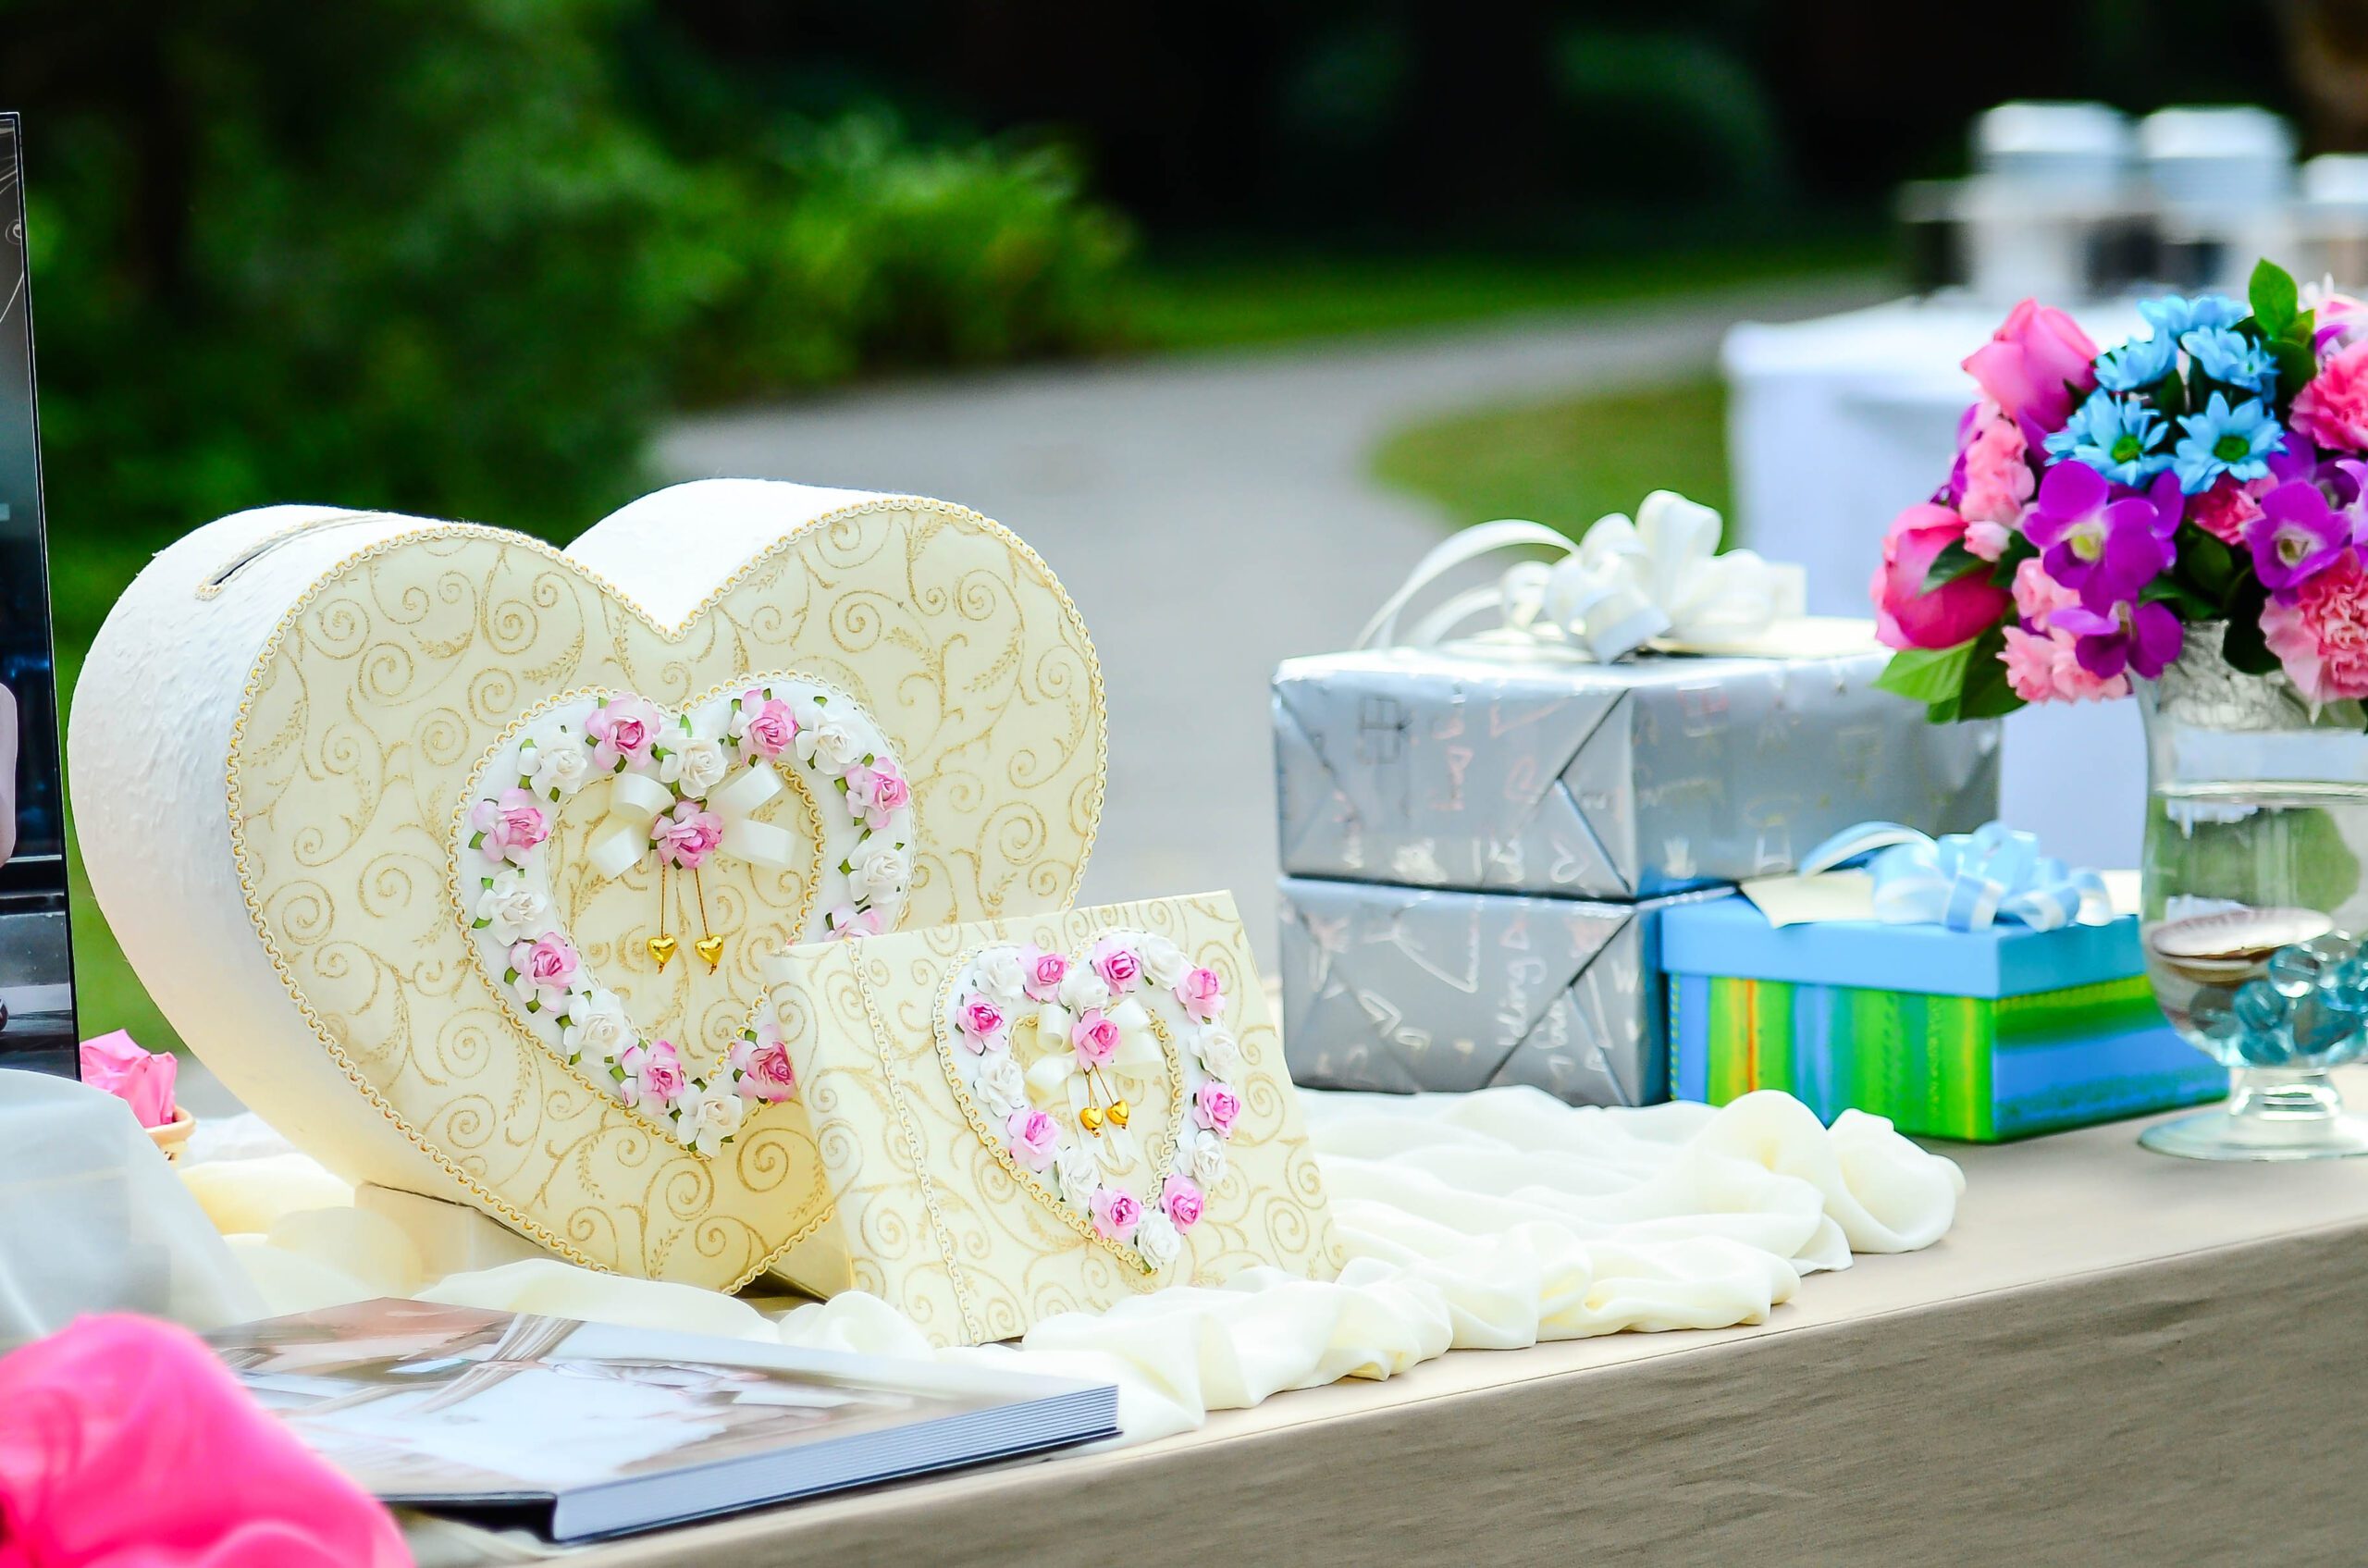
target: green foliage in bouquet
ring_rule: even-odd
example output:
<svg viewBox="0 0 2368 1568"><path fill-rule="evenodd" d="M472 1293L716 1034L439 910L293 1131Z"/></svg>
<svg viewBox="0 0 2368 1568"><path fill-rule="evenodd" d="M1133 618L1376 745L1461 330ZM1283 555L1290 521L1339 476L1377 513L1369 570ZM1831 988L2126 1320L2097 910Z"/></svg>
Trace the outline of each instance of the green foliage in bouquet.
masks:
<svg viewBox="0 0 2368 1568"><path fill-rule="evenodd" d="M2218 625L2226 661L2246 674L2285 673L2309 703L2324 708L2368 698L2368 310L2337 294L2307 305L2291 276L2264 260L2253 270L2247 304L2215 295L2142 302L2148 331L2100 354L2070 317L2027 301L1967 364L1984 394L1961 425L1957 463L1941 491L1894 522L1873 589L1882 635L1898 650L1880 684L1926 705L1934 722L1998 716L2031 701L2116 698L2177 659L2192 626Z"/></svg>

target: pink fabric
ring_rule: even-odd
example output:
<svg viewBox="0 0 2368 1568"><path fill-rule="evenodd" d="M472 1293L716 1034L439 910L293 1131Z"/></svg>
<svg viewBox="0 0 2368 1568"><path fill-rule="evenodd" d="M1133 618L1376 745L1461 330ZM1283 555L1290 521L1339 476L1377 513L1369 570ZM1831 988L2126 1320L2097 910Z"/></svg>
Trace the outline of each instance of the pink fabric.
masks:
<svg viewBox="0 0 2368 1568"><path fill-rule="evenodd" d="M81 1043L79 1051L81 1080L125 1101L144 1128L169 1126L174 1117L178 1060L170 1055L152 1054L138 1046L128 1031L119 1030Z"/></svg>
<svg viewBox="0 0 2368 1568"><path fill-rule="evenodd" d="M195 1336L171 1325L126 1315L81 1318L61 1332L0 1358L0 1568L406 1568L413 1562L390 1514L255 1404Z"/></svg>

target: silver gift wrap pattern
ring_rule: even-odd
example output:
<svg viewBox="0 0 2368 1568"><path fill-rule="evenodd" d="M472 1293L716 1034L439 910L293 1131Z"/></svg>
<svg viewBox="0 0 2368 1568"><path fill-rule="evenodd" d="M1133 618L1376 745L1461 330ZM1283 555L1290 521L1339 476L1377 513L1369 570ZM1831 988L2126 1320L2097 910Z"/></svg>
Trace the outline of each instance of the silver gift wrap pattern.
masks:
<svg viewBox="0 0 2368 1568"><path fill-rule="evenodd" d="M1526 647L1456 646L1328 654L1286 661L1274 679L1282 870L1290 875L1623 901L1792 870L1795 858L1835 831L1864 820L1893 820L1935 833L1969 830L1997 815L1999 769L1997 724L1928 725L1921 706L1873 686L1888 655L1877 648L1835 657L1783 659L1653 655L1610 666Z"/></svg>
<svg viewBox="0 0 2368 1568"><path fill-rule="evenodd" d="M1281 879L1281 971L1287 1060L1295 1082L1311 1087L1392 1092L1463 1091L1512 1083L1540 1087L1572 1104L1634 1105L1668 1098L1657 929L1659 909L1706 894L1629 904L1441 891L1287 877Z"/></svg>

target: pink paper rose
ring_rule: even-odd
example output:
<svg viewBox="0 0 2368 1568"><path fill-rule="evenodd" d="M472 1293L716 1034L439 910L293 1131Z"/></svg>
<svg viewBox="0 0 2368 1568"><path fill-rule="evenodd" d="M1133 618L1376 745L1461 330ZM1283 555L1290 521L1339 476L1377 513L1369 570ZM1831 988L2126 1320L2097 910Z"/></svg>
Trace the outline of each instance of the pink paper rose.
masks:
<svg viewBox="0 0 2368 1568"><path fill-rule="evenodd" d="M1225 1085L1215 1080L1205 1080L1195 1093L1192 1114L1196 1125L1228 1139L1241 1109L1241 1104L1237 1094Z"/></svg>
<svg viewBox="0 0 2368 1568"><path fill-rule="evenodd" d="M1089 955L1089 965L1115 994L1123 994L1133 989L1140 982L1141 971L1141 958L1133 950L1114 938L1105 938L1095 945Z"/></svg>
<svg viewBox="0 0 2368 1568"><path fill-rule="evenodd" d="M1041 1173L1051 1167L1057 1147L1059 1131L1052 1117L1042 1110L1024 1106L1012 1112L1007 1118L1005 1129L1011 1154L1018 1162L1031 1171Z"/></svg>
<svg viewBox="0 0 2368 1568"><path fill-rule="evenodd" d="M128 1031L119 1030L81 1043L79 1053L81 1080L125 1101L143 1128L168 1126L174 1118L178 1059L167 1054L152 1054L139 1047Z"/></svg>
<svg viewBox="0 0 2368 1568"><path fill-rule="evenodd" d="M634 694L619 694L593 711L586 721L586 732L595 742L591 752L595 767L603 772L615 771L621 760L635 764L646 761L660 733L664 719L654 705Z"/></svg>
<svg viewBox="0 0 2368 1568"><path fill-rule="evenodd" d="M389 1513L256 1404L204 1343L180 1327L134 1315L80 1317L63 1331L0 1357L0 1564L7 1568L408 1568L413 1561Z"/></svg>
<svg viewBox="0 0 2368 1568"><path fill-rule="evenodd" d="M688 1077L674 1045L663 1039L643 1045L628 1046L618 1059L624 1075L619 1086L625 1104L653 1115L663 1114L688 1091Z"/></svg>
<svg viewBox="0 0 2368 1568"><path fill-rule="evenodd" d="M1166 1179L1162 1191L1161 1204L1170 1221L1179 1232L1189 1230L1202 1216L1204 1205L1204 1195L1202 1189L1190 1177L1172 1173Z"/></svg>
<svg viewBox="0 0 2368 1568"><path fill-rule="evenodd" d="M2353 452L2368 446L2368 342L2358 342L2336 352L2322 364L2316 376L2296 394L2290 412L2290 425L2321 447Z"/></svg>
<svg viewBox="0 0 2368 1568"><path fill-rule="evenodd" d="M852 903L844 903L833 907L826 916L828 934L825 940L845 940L881 934L886 928L885 918L876 907L858 911Z"/></svg>
<svg viewBox="0 0 2368 1568"><path fill-rule="evenodd" d="M775 1030L759 1025L758 1040L743 1039L733 1045L729 1056L730 1065L739 1075L735 1090L743 1098L767 1103L780 1103L796 1097L796 1082L786 1045Z"/></svg>
<svg viewBox="0 0 2368 1568"><path fill-rule="evenodd" d="M2068 315L2027 299L2016 306L1990 341L1962 364L2008 419L2029 418L2050 433L2064 427L2075 401L2093 388L2096 347Z"/></svg>
<svg viewBox="0 0 2368 1568"><path fill-rule="evenodd" d="M1104 1067L1112 1060L1121 1042L1121 1031L1101 1009L1090 1009L1080 1014L1071 1026L1070 1042L1079 1065L1089 1068Z"/></svg>
<svg viewBox="0 0 2368 1568"><path fill-rule="evenodd" d="M1063 955L1032 948L1023 960L1023 988L1030 998L1040 1002L1053 1002L1067 972L1068 961Z"/></svg>
<svg viewBox="0 0 2368 1568"><path fill-rule="evenodd" d="M1098 1234L1111 1241L1124 1242L1130 1241L1141 1221L1142 1212L1140 1203L1131 1195L1118 1189L1104 1187L1095 1191L1091 1200L1093 1225Z"/></svg>
<svg viewBox="0 0 2368 1568"><path fill-rule="evenodd" d="M983 994L973 994L963 1000L956 1008L955 1021L965 1046L973 1053L981 1053L1000 1043L1008 1021L1000 1008Z"/></svg>
<svg viewBox="0 0 2368 1568"><path fill-rule="evenodd" d="M1991 583L1986 573L1973 572L1928 593L1922 586L1933 562L1949 544L1964 540L1967 525L1960 515L1937 503L1920 503L1899 513L1884 540L1882 563L1877 568L1868 589L1877 613L1879 640L1893 648L1944 648L1967 640L1996 623L2009 603L2009 595Z"/></svg>
<svg viewBox="0 0 2368 1568"><path fill-rule="evenodd" d="M743 696L740 718L742 724L741 738L765 760L777 759L794 744L799 727L789 705L779 698L768 698L758 690L752 689Z"/></svg>
<svg viewBox="0 0 2368 1568"><path fill-rule="evenodd" d="M687 798L677 803L672 812L658 818L651 827L651 842L662 862L696 870L717 847L722 837L722 819Z"/></svg>
<svg viewBox="0 0 2368 1568"><path fill-rule="evenodd" d="M580 957L566 938L556 932L548 932L533 941L514 943L509 953L509 965L517 977L513 983L524 999L549 1006L564 994L580 969Z"/></svg>
<svg viewBox="0 0 2368 1568"><path fill-rule="evenodd" d="M2368 698L2368 574L2356 549L2345 549L2332 563L2292 590L2290 603L2273 596L2261 616L2265 640L2300 692L2313 704Z"/></svg>
<svg viewBox="0 0 2368 1568"><path fill-rule="evenodd" d="M894 760L881 756L869 765L860 765L849 771L845 777L849 805L861 814L867 826L875 833L885 831L891 814L910 805L909 784L897 772Z"/></svg>
<svg viewBox="0 0 2368 1568"><path fill-rule="evenodd" d="M547 840L549 832L546 817L531 792L519 786L505 789L497 799L479 800L473 811L472 825L483 834L482 851L487 861L523 863L528 852Z"/></svg>
<svg viewBox="0 0 2368 1568"><path fill-rule="evenodd" d="M1196 1021L1209 1022L1222 1016L1224 1004L1222 982L1215 972L1206 968L1195 968L1188 972L1174 987L1174 993L1189 1015Z"/></svg>

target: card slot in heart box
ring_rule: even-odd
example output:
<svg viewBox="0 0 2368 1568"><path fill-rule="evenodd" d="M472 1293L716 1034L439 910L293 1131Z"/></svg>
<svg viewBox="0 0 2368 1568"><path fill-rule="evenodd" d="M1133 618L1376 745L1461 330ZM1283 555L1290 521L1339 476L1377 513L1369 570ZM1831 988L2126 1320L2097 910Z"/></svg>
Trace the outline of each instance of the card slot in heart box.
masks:
<svg viewBox="0 0 2368 1568"><path fill-rule="evenodd" d="M520 718L564 692L636 693L678 707L754 673L796 671L847 693L873 713L909 775L920 836L905 923L928 926L1062 907L1073 894L1098 821L1104 742L1100 671L1075 607L1038 556L998 525L944 502L750 481L705 481L645 498L561 550L502 530L335 508L264 508L195 529L150 562L110 616L83 668L68 748L92 888L142 981L179 1032L240 1100L345 1179L475 1204L571 1262L729 1290L772 1267L825 1291L847 1268L806 1107L794 1101L750 1110L733 1142L704 1156L570 1069L498 999L449 893L456 808L489 746ZM703 1013L692 1020L711 1051L728 1031ZM687 924L674 966L703 968ZM617 959L615 934L601 932L593 972ZM736 979L748 957L727 946L721 968Z"/></svg>

